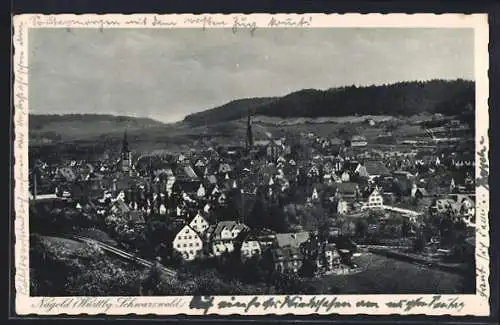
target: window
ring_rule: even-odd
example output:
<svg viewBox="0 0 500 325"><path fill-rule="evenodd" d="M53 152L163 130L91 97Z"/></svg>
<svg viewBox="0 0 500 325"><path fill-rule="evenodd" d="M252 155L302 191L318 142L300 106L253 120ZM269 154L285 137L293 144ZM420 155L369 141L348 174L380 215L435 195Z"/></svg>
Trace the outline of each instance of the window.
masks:
<svg viewBox="0 0 500 325"><path fill-rule="evenodd" d="M182 246L179 244L177 244L177 248L180 248Z"/></svg>
<svg viewBox="0 0 500 325"><path fill-rule="evenodd" d="M193 247L193 243L189 243L189 247Z"/></svg>
<svg viewBox="0 0 500 325"><path fill-rule="evenodd" d="M199 247L199 243L198 242L194 244L196 245L194 246Z"/></svg>
<svg viewBox="0 0 500 325"><path fill-rule="evenodd" d="M187 245L185 244L183 244L183 247L187 247Z"/></svg>

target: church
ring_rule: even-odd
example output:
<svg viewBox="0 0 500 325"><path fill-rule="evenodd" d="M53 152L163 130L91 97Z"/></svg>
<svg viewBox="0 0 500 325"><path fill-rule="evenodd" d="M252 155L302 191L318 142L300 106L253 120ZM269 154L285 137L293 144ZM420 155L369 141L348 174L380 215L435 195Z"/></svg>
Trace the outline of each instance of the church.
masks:
<svg viewBox="0 0 500 325"><path fill-rule="evenodd" d="M132 164L132 153L129 148L127 136L127 132L125 131L122 145L121 158L121 171L125 174L131 176L132 176L133 169Z"/></svg>

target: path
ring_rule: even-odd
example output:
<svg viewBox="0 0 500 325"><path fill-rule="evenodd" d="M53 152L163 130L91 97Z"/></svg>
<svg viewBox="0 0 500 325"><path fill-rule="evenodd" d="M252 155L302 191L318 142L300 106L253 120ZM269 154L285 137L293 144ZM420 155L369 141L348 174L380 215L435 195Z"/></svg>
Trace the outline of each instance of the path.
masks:
<svg viewBox="0 0 500 325"><path fill-rule="evenodd" d="M90 244L94 244L96 245L105 251L109 252L122 258L135 263L149 268L154 266L155 264L154 262L148 261L128 252L125 251L104 243L87 237L77 236L71 236L73 239ZM160 270L170 277L176 277L177 273L173 270L160 265Z"/></svg>

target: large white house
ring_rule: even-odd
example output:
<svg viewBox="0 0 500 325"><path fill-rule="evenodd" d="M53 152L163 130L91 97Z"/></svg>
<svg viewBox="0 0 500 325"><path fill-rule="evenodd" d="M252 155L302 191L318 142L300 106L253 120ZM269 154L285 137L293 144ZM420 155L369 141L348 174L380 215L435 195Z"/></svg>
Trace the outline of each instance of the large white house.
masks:
<svg viewBox="0 0 500 325"><path fill-rule="evenodd" d="M202 240L197 232L187 224L177 233L173 242L173 249L179 252L184 260L193 260L201 253L203 248L203 244Z"/></svg>

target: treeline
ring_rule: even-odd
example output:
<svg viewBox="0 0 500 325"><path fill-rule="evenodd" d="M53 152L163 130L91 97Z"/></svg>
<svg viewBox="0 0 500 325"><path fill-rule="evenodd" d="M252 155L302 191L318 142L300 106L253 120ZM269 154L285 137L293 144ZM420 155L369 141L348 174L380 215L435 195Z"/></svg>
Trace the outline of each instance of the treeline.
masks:
<svg viewBox="0 0 500 325"><path fill-rule="evenodd" d="M58 123L71 123L75 122L88 123L100 123L104 122L119 123L125 123L132 126L151 125L155 125L159 126L164 124L151 118L139 118L127 116L118 116L106 114L64 114L60 115L56 114L29 114L29 130L39 130L44 128L47 124Z"/></svg>
<svg viewBox="0 0 500 325"><path fill-rule="evenodd" d="M393 84L362 87L353 86L324 90L307 89L295 92L280 98L259 98L234 101L219 107L187 116L184 120L191 124L206 124L237 119L245 117L249 109L257 115L286 118L305 117L313 118L322 117L336 117L357 115L378 115L409 116L421 113L441 113L447 115L459 115L468 104L474 106L475 90L474 82L460 79L452 81L442 80L403 82Z"/></svg>

